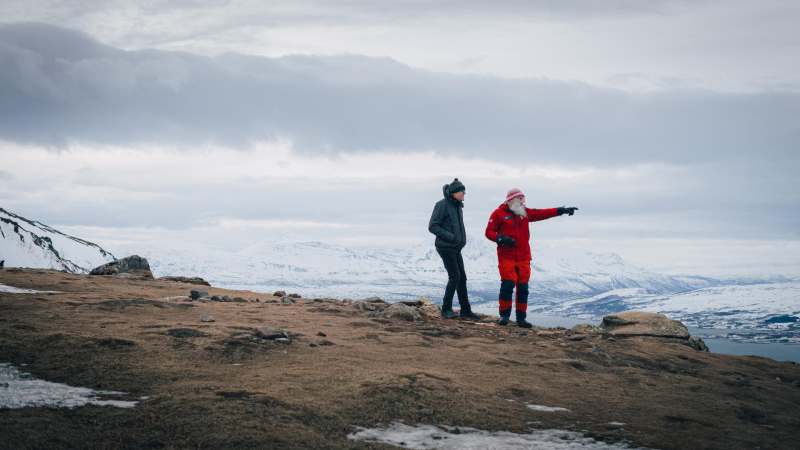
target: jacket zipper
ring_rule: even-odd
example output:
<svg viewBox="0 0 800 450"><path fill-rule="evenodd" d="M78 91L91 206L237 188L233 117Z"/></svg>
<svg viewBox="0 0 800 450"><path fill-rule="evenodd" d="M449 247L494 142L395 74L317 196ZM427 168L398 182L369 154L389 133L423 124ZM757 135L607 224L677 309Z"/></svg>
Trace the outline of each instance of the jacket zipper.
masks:
<svg viewBox="0 0 800 450"><path fill-rule="evenodd" d="M517 239L518 240L519 240L519 236L517 223L516 214L513 214L514 222L514 226ZM518 261L518 245L515 244L515 261Z"/></svg>

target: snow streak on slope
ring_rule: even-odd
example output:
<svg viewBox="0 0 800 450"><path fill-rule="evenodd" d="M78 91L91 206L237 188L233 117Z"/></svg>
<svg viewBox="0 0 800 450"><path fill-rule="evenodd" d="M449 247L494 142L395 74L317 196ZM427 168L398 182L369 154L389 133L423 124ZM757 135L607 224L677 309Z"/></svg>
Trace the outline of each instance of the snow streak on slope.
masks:
<svg viewBox="0 0 800 450"><path fill-rule="evenodd" d="M47 268L68 271L74 273L86 273L93 268L110 261L114 261L114 256L95 244L62 233L48 226L35 221L29 220L0 208L0 260L5 260L5 266L12 267Z"/></svg>

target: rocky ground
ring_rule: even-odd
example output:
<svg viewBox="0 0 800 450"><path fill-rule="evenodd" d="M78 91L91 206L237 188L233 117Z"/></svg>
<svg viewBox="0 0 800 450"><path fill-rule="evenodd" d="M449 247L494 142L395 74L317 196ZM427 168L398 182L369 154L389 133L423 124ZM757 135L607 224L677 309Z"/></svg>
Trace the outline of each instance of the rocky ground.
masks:
<svg viewBox="0 0 800 450"><path fill-rule="evenodd" d="M9 363L45 380L98 389L128 392L131 399L148 397L131 409L92 405L74 408L28 408L0 410L0 448L397 448L382 444L348 440L354 426L371 427L396 421L529 433L531 428L580 431L601 441L664 449L797 449L800 426L800 366L791 363L703 352L689 346L599 330L534 329L523 334L516 328L457 320L442 321L418 307L416 320L403 308L376 318L379 301L357 303L227 290L175 281L65 274L54 270L0 269L0 284L55 293L0 293L0 363ZM534 411L527 404L567 408L569 412ZM205 289L209 294L191 302L190 289ZM229 301L212 301L211 294Z"/></svg>

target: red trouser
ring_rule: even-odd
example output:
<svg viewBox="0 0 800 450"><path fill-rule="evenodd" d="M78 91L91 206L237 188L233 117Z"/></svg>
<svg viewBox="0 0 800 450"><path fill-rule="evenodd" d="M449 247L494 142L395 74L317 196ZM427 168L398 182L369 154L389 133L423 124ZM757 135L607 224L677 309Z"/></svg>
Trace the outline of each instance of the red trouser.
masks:
<svg viewBox="0 0 800 450"><path fill-rule="evenodd" d="M501 277L501 285L499 297L499 308L501 316L509 316L511 312L512 302L512 293L516 287L516 308L518 312L526 313L528 296L528 284L531 272L530 265L530 261L521 261L505 260L500 262L498 266Z"/></svg>

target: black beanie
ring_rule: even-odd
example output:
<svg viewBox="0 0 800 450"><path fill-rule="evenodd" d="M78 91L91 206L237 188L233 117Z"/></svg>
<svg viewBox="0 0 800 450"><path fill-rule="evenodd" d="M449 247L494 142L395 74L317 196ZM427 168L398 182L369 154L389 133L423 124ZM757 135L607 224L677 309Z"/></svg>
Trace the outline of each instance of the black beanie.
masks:
<svg viewBox="0 0 800 450"><path fill-rule="evenodd" d="M463 183L461 183L456 177L453 182L449 184L449 190L450 194L454 194L461 191L465 191L465 187Z"/></svg>

